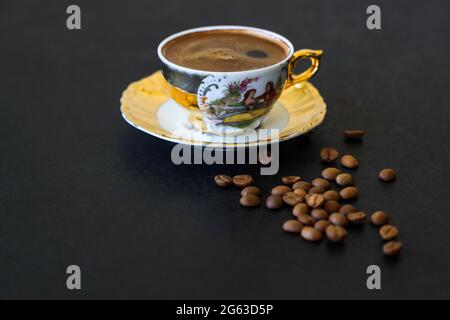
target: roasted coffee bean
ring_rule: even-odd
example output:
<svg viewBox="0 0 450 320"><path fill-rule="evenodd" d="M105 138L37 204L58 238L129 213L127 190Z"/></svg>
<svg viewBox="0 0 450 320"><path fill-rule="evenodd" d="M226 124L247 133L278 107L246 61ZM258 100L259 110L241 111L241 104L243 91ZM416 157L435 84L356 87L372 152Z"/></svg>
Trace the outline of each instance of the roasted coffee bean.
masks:
<svg viewBox="0 0 450 320"><path fill-rule="evenodd" d="M312 209L310 215L317 220L324 220L328 219L329 215L329 214L325 209L319 208L314 208L316 209Z"/></svg>
<svg viewBox="0 0 450 320"><path fill-rule="evenodd" d="M315 242L320 241L322 238L323 237L321 232L317 229L313 227L309 226L306 226L302 229L301 234L301 235L303 239L308 241Z"/></svg>
<svg viewBox="0 0 450 320"><path fill-rule="evenodd" d="M394 181L396 178L396 173L393 169L387 168L382 170L381 170L378 175L378 176L381 181L388 182Z"/></svg>
<svg viewBox="0 0 450 320"><path fill-rule="evenodd" d="M348 219L342 214L338 213L334 213L329 216L329 222L335 225L343 226L347 226L348 224Z"/></svg>
<svg viewBox="0 0 450 320"><path fill-rule="evenodd" d="M316 208L320 207L324 204L325 200L322 194L310 194L305 197L305 199L307 204L312 208Z"/></svg>
<svg viewBox="0 0 450 320"><path fill-rule="evenodd" d="M318 187L324 190L328 190L330 187L330 183L326 180L322 178L316 178L311 182L314 187Z"/></svg>
<svg viewBox="0 0 450 320"><path fill-rule="evenodd" d="M281 196L279 195L271 195L267 197L266 202L266 207L271 210L276 210L282 207L284 202L283 201Z"/></svg>
<svg viewBox="0 0 450 320"><path fill-rule="evenodd" d="M326 232L327 239L332 242L340 242L344 240L347 236L347 232L346 229L341 226L337 225L329 225L326 229L325 234Z"/></svg>
<svg viewBox="0 0 450 320"><path fill-rule="evenodd" d="M337 160L339 156L339 152L334 148L330 148L326 147L328 148L323 148L320 153L320 154L322 161L327 162L333 162Z"/></svg>
<svg viewBox="0 0 450 320"><path fill-rule="evenodd" d="M292 187L293 190L299 189L303 189L306 192L308 192L312 187L311 183L310 183L306 181L297 181Z"/></svg>
<svg viewBox="0 0 450 320"><path fill-rule="evenodd" d="M303 199L300 201L304 201L303 200L306 195L306 191L302 189L298 188L300 189L296 189L292 192L294 193L301 197Z"/></svg>
<svg viewBox="0 0 450 320"><path fill-rule="evenodd" d="M359 193L357 188L355 187L345 187L345 188L341 190L339 194L340 194L341 199L346 200L354 199L358 197Z"/></svg>
<svg viewBox="0 0 450 320"><path fill-rule="evenodd" d="M329 200L324 202L323 208L329 213L331 213L338 212L340 208L340 204L336 201L334 200Z"/></svg>
<svg viewBox="0 0 450 320"><path fill-rule="evenodd" d="M286 185L290 186L299 181L300 181L301 177L297 176L284 176L286 177L282 177L282 182Z"/></svg>
<svg viewBox="0 0 450 320"><path fill-rule="evenodd" d="M359 224L364 222L366 218L366 214L364 212L360 211L356 212L348 213L346 216L350 223L355 224Z"/></svg>
<svg viewBox="0 0 450 320"><path fill-rule="evenodd" d="M300 196L293 192L288 192L282 196L282 200L287 204L292 207L299 203L303 201L303 197Z"/></svg>
<svg viewBox="0 0 450 320"><path fill-rule="evenodd" d="M307 215L310 213L310 209L308 205L305 203L298 203L293 209L292 214L297 217L301 214Z"/></svg>
<svg viewBox="0 0 450 320"><path fill-rule="evenodd" d="M237 175L232 178L234 185L240 188L243 188L249 186L253 183L253 177L249 175Z"/></svg>
<svg viewBox="0 0 450 320"><path fill-rule="evenodd" d="M346 130L344 131L344 135L346 139L360 139L364 136L365 132L362 130L357 130L353 129L355 130Z"/></svg>
<svg viewBox="0 0 450 320"><path fill-rule="evenodd" d="M354 156L350 155L344 155L341 159L340 161L342 166L349 168L355 168L359 166L359 162Z"/></svg>
<svg viewBox="0 0 450 320"><path fill-rule="evenodd" d="M389 215L386 212L382 211L375 211L371 216L371 223L376 226L382 226L388 223L389 219Z"/></svg>
<svg viewBox="0 0 450 320"><path fill-rule="evenodd" d="M274 195L279 195L281 196L289 192L292 192L292 189L289 187L285 185L280 185L275 187L271 190L271 194Z"/></svg>
<svg viewBox="0 0 450 320"><path fill-rule="evenodd" d="M293 219L285 221L282 227L285 232L291 233L295 233L299 234L303 228L304 227L302 223L301 222Z"/></svg>
<svg viewBox="0 0 450 320"><path fill-rule="evenodd" d="M249 186L242 189L241 193L241 197L242 196L250 194L253 194L260 197L261 191L258 187L254 186Z"/></svg>
<svg viewBox="0 0 450 320"><path fill-rule="evenodd" d="M253 194L249 194L241 197L240 202L241 205L247 207L255 207L260 205L260 201L261 202L259 197Z"/></svg>
<svg viewBox="0 0 450 320"><path fill-rule="evenodd" d="M324 199L327 201L331 200L338 201L340 200L340 197L338 192L334 190L329 190L324 193L323 194Z"/></svg>
<svg viewBox="0 0 450 320"><path fill-rule="evenodd" d="M226 175L216 175L214 178L215 183L220 187L226 187L230 186L233 182L232 178L230 176Z"/></svg>
<svg viewBox="0 0 450 320"><path fill-rule="evenodd" d="M355 212L357 211L355 207L353 205L349 204L346 204L340 207L342 208L339 209L339 213L340 213L344 215L346 215L350 213Z"/></svg>
<svg viewBox="0 0 450 320"><path fill-rule="evenodd" d="M297 217L298 221L300 221L303 225L307 226L311 226L315 224L316 220L312 217L310 215L304 214L299 214Z"/></svg>
<svg viewBox="0 0 450 320"><path fill-rule="evenodd" d="M314 226L317 229L322 232L325 232L326 228L330 225L330 222L326 220L320 220L316 222Z"/></svg>
<svg viewBox="0 0 450 320"><path fill-rule="evenodd" d="M398 229L394 226L390 225L385 225L380 228L379 233L381 237L384 241L387 241L395 239L398 235L399 233Z"/></svg>
<svg viewBox="0 0 450 320"><path fill-rule="evenodd" d="M314 186L310 189L309 188L308 194L322 194L326 191L323 188Z"/></svg>
<svg viewBox="0 0 450 320"><path fill-rule="evenodd" d="M342 173L337 176L335 181L336 181L337 184L344 187L348 186L353 185L353 178L351 174L347 173Z"/></svg>
<svg viewBox="0 0 450 320"><path fill-rule="evenodd" d="M330 181L334 181L336 178L341 172L339 169L333 167L329 167L329 168L324 169L321 174L322 178L323 178Z"/></svg>
<svg viewBox="0 0 450 320"><path fill-rule="evenodd" d="M384 255L389 256L394 256L398 254L399 254L402 249L403 245L401 242L397 241L392 241L385 243L383 246L383 251Z"/></svg>

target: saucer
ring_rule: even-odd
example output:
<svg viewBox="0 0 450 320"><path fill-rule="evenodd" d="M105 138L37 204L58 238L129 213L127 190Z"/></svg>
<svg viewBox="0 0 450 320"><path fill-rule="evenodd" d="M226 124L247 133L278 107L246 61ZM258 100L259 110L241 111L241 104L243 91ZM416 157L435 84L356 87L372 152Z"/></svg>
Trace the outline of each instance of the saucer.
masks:
<svg viewBox="0 0 450 320"><path fill-rule="evenodd" d="M131 83L123 93L121 99L121 110L123 118L131 125L138 129L163 140L190 145L216 147L248 147L265 145L276 139L280 141L288 140L310 131L321 124L326 114L326 104L317 89L310 82L304 82L293 86L283 91L279 99L275 104L260 127L251 133L234 136L222 136L207 131L201 119L201 114L197 109L189 110L179 105L164 92L164 79L159 71L136 82Z"/></svg>

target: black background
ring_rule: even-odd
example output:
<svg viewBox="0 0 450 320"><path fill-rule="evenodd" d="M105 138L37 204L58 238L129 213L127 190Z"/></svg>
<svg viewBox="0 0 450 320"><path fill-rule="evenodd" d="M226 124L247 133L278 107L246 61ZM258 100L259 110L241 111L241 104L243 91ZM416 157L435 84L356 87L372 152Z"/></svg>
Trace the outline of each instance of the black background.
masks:
<svg viewBox="0 0 450 320"><path fill-rule="evenodd" d="M287 298L450 298L449 124L449 1L375 1L382 9L382 30L372 31L366 28L366 8L373 1L234 1L24 1L0 0L0 298L159 298L206 299ZM280 144L281 167L278 176L259 176L259 166L173 165L170 159L172 144L147 135L126 124L119 112L119 98L128 84L159 69L156 47L164 37L187 28L215 24L235 24L261 27L281 33L291 40L296 48L322 48L326 53L319 74L313 81L327 102L328 112L325 122L309 135ZM281 232L281 223L290 217L289 209L274 214L262 207L248 211L241 208L237 189L219 190L211 179L216 174L252 173L265 193L280 180L280 175L297 174L308 180L318 176L322 168L318 155L322 146L336 146L340 151L355 154L362 162L355 176L362 193L355 205L366 212L382 209L390 212L406 246L400 259L384 259L376 230L369 225L352 231L345 246L332 246L325 241L317 246ZM82 291L67 291L65 269L70 263L82 267ZM66 7L73 3L80 5L82 12L82 31L69 31L66 27ZM382 291L369 291L366 287L366 267L373 264L380 265L382 272ZM362 144L347 144L340 133L347 128L364 128L367 132ZM399 173L395 184L381 184L375 176L382 167L394 167Z"/></svg>

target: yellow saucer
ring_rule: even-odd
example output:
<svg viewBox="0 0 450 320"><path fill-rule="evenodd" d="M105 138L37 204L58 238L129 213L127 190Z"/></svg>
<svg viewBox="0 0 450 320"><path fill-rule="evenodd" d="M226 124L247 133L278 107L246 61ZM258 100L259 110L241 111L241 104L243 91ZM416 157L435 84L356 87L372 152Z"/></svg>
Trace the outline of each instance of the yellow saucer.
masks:
<svg viewBox="0 0 450 320"><path fill-rule="evenodd" d="M176 104L164 91L162 74L158 71L149 76L130 84L121 96L121 110L123 118L131 125L151 135L167 141L191 145L217 147L244 147L264 145L275 139L279 141L285 141L303 134L318 126L324 119L326 112L326 104L317 89L309 81L294 86L284 91L281 96L268 115L260 129L277 129L278 136L270 135L261 135L221 136L204 131L199 112L189 110Z"/></svg>

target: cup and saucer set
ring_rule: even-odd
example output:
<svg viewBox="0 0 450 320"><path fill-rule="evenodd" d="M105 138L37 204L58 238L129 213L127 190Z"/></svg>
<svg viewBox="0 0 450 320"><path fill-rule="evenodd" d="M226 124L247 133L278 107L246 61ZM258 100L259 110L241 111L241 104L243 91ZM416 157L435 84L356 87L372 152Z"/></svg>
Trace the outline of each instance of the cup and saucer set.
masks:
<svg viewBox="0 0 450 320"><path fill-rule="evenodd" d="M213 26L187 30L170 36L161 42L158 48L158 55L162 63L162 69L142 79L130 84L121 96L121 110L123 118L131 125L144 132L161 139L177 143L199 146L220 147L247 147L265 145L274 140L285 141L306 133L321 124L326 114L326 105L318 90L308 81L318 70L322 51L306 49L295 51L291 42L282 36L273 32L257 28L237 26ZM286 48L286 56L280 61L270 65L254 69L234 71L208 71L178 64L168 59L165 54L164 49L168 44L182 37L195 37L196 33L219 32L247 32L282 43ZM301 74L294 74L294 68L298 59L310 59L311 66ZM273 136L269 134L257 134L261 131L277 133Z"/></svg>

